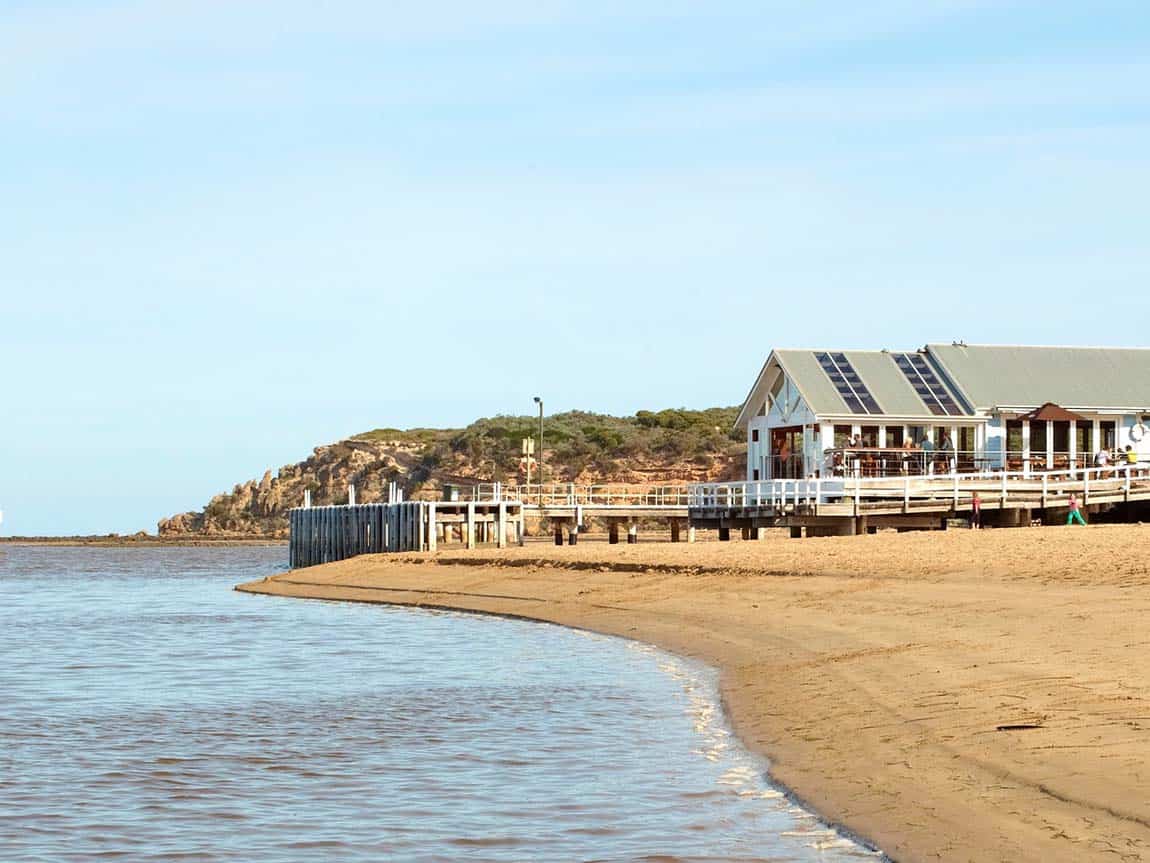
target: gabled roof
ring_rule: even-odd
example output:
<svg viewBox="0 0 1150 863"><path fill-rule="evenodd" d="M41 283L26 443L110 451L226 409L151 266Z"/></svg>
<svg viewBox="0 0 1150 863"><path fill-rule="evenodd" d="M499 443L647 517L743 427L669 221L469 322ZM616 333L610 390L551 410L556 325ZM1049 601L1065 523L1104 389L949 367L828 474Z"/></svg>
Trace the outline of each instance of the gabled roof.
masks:
<svg viewBox="0 0 1150 863"><path fill-rule="evenodd" d="M931 344L925 350L966 395L973 407L983 411L995 408L1029 408L1050 401L1075 410L1126 408L1138 411L1150 410L1150 348L1057 347Z"/></svg>
<svg viewBox="0 0 1150 863"><path fill-rule="evenodd" d="M851 416L865 422L868 416L894 416L931 418L936 417L895 362L896 354L886 351L832 351L828 353L843 354L881 410L879 414L856 413L850 408L817 357L826 351L806 349L775 349L767 360L736 421L736 427L745 425L765 398L768 373L774 362L785 372L802 396L808 407L819 417L836 416ZM945 387L953 397L963 415L967 415L962 394L950 384Z"/></svg>

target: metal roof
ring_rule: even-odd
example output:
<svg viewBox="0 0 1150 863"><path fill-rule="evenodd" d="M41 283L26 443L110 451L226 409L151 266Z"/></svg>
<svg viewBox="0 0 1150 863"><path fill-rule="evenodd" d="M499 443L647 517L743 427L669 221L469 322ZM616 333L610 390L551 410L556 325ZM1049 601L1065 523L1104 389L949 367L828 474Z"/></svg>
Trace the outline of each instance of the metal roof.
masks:
<svg viewBox="0 0 1150 863"><path fill-rule="evenodd" d="M984 411L998 407L1032 408L1050 401L1072 410L1119 408L1150 410L1150 348L1000 346L949 344L928 344L925 350L957 385L976 409Z"/></svg>
<svg viewBox="0 0 1150 863"><path fill-rule="evenodd" d="M881 414L860 414L852 411L816 358L819 352L810 350L783 349L774 351L774 355L798 389L813 412L818 416L849 415L864 418L869 415L882 416L934 417L935 415L919 396L895 362L895 354L885 351L849 351L833 352L844 354L882 410ZM949 387L960 403L962 394Z"/></svg>

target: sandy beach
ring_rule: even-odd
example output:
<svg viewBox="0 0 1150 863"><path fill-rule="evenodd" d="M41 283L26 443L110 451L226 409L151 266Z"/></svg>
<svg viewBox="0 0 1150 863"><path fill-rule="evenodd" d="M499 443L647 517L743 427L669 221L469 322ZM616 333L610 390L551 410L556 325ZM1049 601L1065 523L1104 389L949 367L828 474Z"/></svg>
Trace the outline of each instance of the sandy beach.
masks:
<svg viewBox="0 0 1150 863"><path fill-rule="evenodd" d="M713 664L721 670L723 698L734 728L747 746L771 759L773 776L825 816L880 847L896 861L1150 861L1150 525L1117 526L915 533L794 540L776 534L759 542L553 546L534 544L504 551L445 549L434 555L369 556L289 573L241 586L242 590L280 595L441 607L520 616L639 639Z"/></svg>

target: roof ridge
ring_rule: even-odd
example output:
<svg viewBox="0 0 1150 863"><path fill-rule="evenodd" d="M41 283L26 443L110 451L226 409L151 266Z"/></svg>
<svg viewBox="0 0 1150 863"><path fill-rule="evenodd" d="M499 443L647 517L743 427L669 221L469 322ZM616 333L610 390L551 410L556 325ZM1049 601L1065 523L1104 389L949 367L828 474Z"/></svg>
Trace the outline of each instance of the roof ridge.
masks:
<svg viewBox="0 0 1150 863"><path fill-rule="evenodd" d="M1023 348L1071 350L1127 350L1150 351L1150 346L1114 346L1092 345L1016 344L965 343L961 344L941 342L931 342L926 344L927 348L941 347L946 348L968 348L972 347L983 348L1008 348L1012 349Z"/></svg>

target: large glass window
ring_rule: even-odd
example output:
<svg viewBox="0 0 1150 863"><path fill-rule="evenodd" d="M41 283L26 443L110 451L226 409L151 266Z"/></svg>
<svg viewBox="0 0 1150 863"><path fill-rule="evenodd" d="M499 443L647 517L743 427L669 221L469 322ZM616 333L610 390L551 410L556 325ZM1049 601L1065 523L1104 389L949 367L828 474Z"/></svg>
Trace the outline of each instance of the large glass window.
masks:
<svg viewBox="0 0 1150 863"><path fill-rule="evenodd" d="M1078 422L1076 428L1075 437L1077 453L1081 456L1092 453L1092 422L1087 422Z"/></svg>
<svg viewBox="0 0 1150 863"><path fill-rule="evenodd" d="M904 440L904 428L901 426L886 426L886 446L889 448L898 448L903 446Z"/></svg>
<svg viewBox="0 0 1150 863"><path fill-rule="evenodd" d="M1022 421L1018 420L1008 420L1006 424L1007 438L1007 450L1011 453L1021 453L1023 448Z"/></svg>
<svg viewBox="0 0 1150 863"><path fill-rule="evenodd" d="M1044 459L1047 448L1047 426L1045 421L1030 422L1030 451L1032 459L1032 463L1035 456L1040 456Z"/></svg>
<svg viewBox="0 0 1150 863"><path fill-rule="evenodd" d="M1104 421L1100 423L1101 447L1108 450L1114 450L1116 447L1116 421Z"/></svg>
<svg viewBox="0 0 1150 863"><path fill-rule="evenodd" d="M1045 452L1047 447L1047 426L1044 421L1030 422L1030 446L1031 452Z"/></svg>

